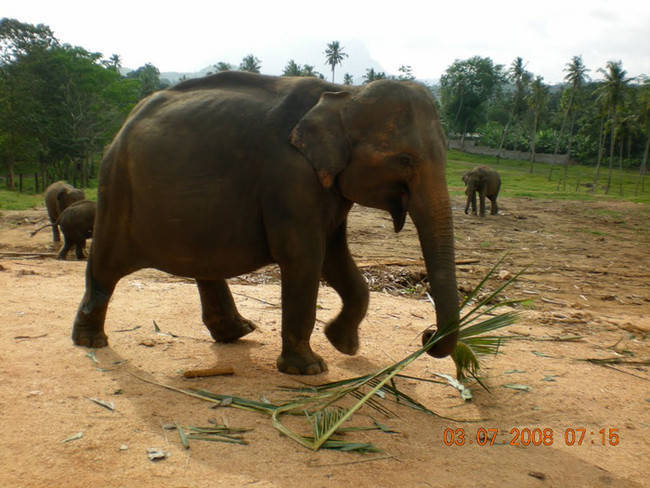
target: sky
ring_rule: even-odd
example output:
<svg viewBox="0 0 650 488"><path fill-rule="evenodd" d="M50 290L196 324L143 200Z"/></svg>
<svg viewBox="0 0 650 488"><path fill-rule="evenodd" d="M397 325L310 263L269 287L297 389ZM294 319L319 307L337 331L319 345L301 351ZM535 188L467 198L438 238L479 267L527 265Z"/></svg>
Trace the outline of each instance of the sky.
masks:
<svg viewBox="0 0 650 488"><path fill-rule="evenodd" d="M387 0L331 2L316 2L308 0L243 0L181 1L115 0L102 2L69 0L22 0L3 2L0 15L31 24L44 24L50 27L59 41L102 53L106 58L118 53L124 67L135 69L150 62L162 72L198 72L222 60L237 66L244 56L252 54L261 60L262 73L279 75L290 58L299 64L309 64L331 79L324 53L327 43L337 39L349 57L336 69L336 81L341 83L343 73L352 73L355 83L360 83L367 67L397 75L399 65L410 65L417 79L436 81L454 61L476 56L489 57L496 63L508 67L517 56L522 57L528 71L542 76L547 84L563 82L565 65L576 55L581 55L592 79L603 79L598 70L611 60L622 62L628 76L650 75L650 2L639 0L546 0L539 2L501 0L485 1Z"/></svg>

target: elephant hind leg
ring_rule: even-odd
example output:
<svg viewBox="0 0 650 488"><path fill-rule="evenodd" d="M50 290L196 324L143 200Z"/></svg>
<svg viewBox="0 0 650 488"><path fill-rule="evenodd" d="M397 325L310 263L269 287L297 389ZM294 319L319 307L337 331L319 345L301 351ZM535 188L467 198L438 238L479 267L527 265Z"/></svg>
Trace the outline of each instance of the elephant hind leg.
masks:
<svg viewBox="0 0 650 488"><path fill-rule="evenodd" d="M498 214L498 210L497 199L496 197L492 197L490 198L491 204L491 215L496 215Z"/></svg>
<svg viewBox="0 0 650 488"><path fill-rule="evenodd" d="M202 307L202 315L203 321L215 341L220 342L232 342L255 330L256 326L250 321L242 317L239 313L237 309L231 293L225 279L211 281L207 280L197 280L197 284L199 291Z"/></svg>
<svg viewBox="0 0 650 488"><path fill-rule="evenodd" d="M323 270L323 276L330 285L335 289L342 299L342 308L339 314L325 327L325 334L334 347L342 353L352 355L356 353L359 347L358 328L360 323L366 315L369 299L369 293L367 285L352 258L347 245L345 223L333 237L328 245Z"/></svg>

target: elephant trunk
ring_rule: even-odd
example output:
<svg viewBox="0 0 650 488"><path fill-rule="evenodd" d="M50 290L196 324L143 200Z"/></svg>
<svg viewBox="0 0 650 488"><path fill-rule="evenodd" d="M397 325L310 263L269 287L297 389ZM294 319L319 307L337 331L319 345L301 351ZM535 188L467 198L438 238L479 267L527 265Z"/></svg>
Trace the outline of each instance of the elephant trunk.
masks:
<svg viewBox="0 0 650 488"><path fill-rule="evenodd" d="M450 201L443 177L438 185L427 185L428 189L424 191L413 191L409 207L409 213L416 227L418 234L427 270L431 295L435 304L437 323L437 336L445 335L429 349L428 353L438 359L453 353L458 337L459 308L455 269L454 240ZM422 341L424 346L430 338L433 332L424 332Z"/></svg>

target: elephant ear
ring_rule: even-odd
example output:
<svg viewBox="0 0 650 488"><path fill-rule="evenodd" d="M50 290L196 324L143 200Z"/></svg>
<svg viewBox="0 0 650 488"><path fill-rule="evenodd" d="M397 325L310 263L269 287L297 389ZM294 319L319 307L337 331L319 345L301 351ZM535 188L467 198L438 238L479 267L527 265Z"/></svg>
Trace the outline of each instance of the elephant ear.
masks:
<svg viewBox="0 0 650 488"><path fill-rule="evenodd" d="M57 193L56 197L58 204L60 210L62 210L66 207L67 203L67 190L63 189Z"/></svg>
<svg viewBox="0 0 650 488"><path fill-rule="evenodd" d="M293 129L290 135L290 142L313 164L323 188L331 187L337 174L341 172L345 167L349 158L349 149L341 117L341 110L350 97L348 92L324 92L316 105L309 110L299 121Z"/></svg>

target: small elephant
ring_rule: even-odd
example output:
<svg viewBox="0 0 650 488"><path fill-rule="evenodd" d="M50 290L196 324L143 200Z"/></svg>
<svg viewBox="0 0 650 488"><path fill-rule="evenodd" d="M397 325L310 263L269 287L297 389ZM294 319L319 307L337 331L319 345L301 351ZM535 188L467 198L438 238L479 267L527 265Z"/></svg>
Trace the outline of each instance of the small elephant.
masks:
<svg viewBox="0 0 650 488"><path fill-rule="evenodd" d="M65 260L70 249L75 245L76 256L78 260L83 259L87 239L92 237L96 208L96 203L88 200L82 200L73 203L64 210L54 224L48 224L30 233L31 237L44 228L51 226L60 226L64 236L64 244L57 256L57 259Z"/></svg>
<svg viewBox="0 0 650 488"><path fill-rule="evenodd" d="M480 216L485 217L485 198L487 197L491 202L491 215L495 215L498 213L497 198L501 184L500 176L496 171L486 166L479 166L467 172L463 175L462 179L466 186L465 192L467 196L465 214L467 214L471 202L472 214L477 215L476 202L476 193L479 192L480 206Z"/></svg>
<svg viewBox="0 0 650 488"><path fill-rule="evenodd" d="M58 181L48 186L45 192L45 202L49 218L52 225L53 238L53 242L60 242L60 232L56 223L61 213L69 206L73 203L85 199L85 195L83 191L74 187L63 181Z"/></svg>

